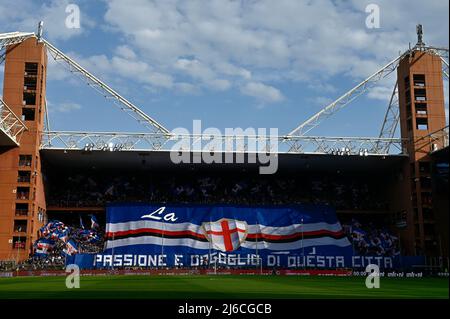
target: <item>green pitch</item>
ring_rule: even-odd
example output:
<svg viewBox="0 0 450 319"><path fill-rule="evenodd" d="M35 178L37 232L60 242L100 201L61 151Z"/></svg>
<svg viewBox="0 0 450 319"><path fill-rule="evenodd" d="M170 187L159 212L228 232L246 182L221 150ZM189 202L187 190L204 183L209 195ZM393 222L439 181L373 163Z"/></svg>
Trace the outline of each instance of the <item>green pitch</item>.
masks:
<svg viewBox="0 0 450 319"><path fill-rule="evenodd" d="M99 276L97 277L81 277L80 289L67 289L65 285L65 277L44 277L0 278L0 299L15 298L153 298L161 299L196 298L222 298L226 299L235 298L449 298L449 284L447 278L381 278L381 287L377 289L366 289L364 277L312 277L290 276Z"/></svg>

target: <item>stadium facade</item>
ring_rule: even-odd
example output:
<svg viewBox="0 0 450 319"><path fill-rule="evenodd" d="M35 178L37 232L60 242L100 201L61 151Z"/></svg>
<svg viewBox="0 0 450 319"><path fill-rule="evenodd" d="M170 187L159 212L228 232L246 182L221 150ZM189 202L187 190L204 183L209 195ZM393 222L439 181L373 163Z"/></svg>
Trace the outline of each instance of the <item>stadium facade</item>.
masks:
<svg viewBox="0 0 450 319"><path fill-rule="evenodd" d="M77 216L81 214L105 214L106 201L83 205L78 202L62 200L54 196L75 173L91 176L152 176L160 174L185 176L187 180L195 174L224 177L234 176L245 177L259 181L264 178L256 172L255 165L250 163L234 164L173 164L170 159L170 152L161 150L124 150L108 152L103 150L63 147L57 148L45 147L46 97L47 57L48 43L39 41L39 37L31 36L22 41L5 45L5 65L0 137L0 260L25 260L33 251L33 244L38 238L39 229L49 220L49 216ZM388 204L371 207L357 204L350 207L344 203L335 209L339 218L381 216L399 237L403 255L448 256L448 164L448 129L446 125L443 78L443 62L440 56L420 43L401 57L397 66L398 106L402 148L400 154L349 154L345 156L328 152L280 152L277 178L293 177L298 181L318 176L337 178L344 175L345 187L351 188L363 181L376 197L373 201Z"/></svg>

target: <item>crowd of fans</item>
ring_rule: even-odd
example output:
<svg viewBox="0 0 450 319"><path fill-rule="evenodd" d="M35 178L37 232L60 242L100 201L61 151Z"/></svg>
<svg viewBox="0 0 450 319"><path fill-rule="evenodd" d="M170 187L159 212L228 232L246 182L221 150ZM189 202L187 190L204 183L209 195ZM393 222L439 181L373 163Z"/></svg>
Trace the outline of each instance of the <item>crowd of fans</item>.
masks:
<svg viewBox="0 0 450 319"><path fill-rule="evenodd" d="M320 178L308 177L296 178L288 176L279 177L249 176L242 177L234 175L228 176L182 176L172 177L164 175L115 175L104 175L74 174L66 178L56 177L49 185L50 190L47 201L50 206L73 206L77 207L102 206L109 202L131 201L138 202L177 203L275 205L303 203L328 203L337 209L354 210L387 210L387 204L379 199L384 197L378 195L379 188L369 184L360 179L347 177L328 177Z"/></svg>
<svg viewBox="0 0 450 319"><path fill-rule="evenodd" d="M48 193L47 204L51 206L68 207L94 207L103 206L110 202L194 203L202 204L277 205L287 205L300 203L329 204L339 210L367 210L388 211L387 203L379 200L386 197L379 194L381 187L355 176L332 175L319 177L315 176L274 175L268 176L246 174L196 175L181 174L173 175L161 173L146 173L138 174L97 172L93 174L79 172L64 176L58 173L52 176L46 176ZM59 222L47 224L41 231L41 236L35 244L34 254L27 260L19 265L18 269L34 270L60 268L64 265L66 255L76 253L95 253L103 251L103 239L104 231L100 225L86 229L82 223L73 222L68 224ZM354 219L350 222L343 223L343 227L353 246L355 255L394 256L400 254L398 238L385 229L370 223L363 225ZM45 250L37 249L37 245L41 240L46 246ZM0 264L0 269L7 266Z"/></svg>
<svg viewBox="0 0 450 319"><path fill-rule="evenodd" d="M356 255L385 256L393 256L400 255L400 250L398 237L394 235L388 230L385 228L376 227L373 223L368 223L367 225L363 225L354 218L350 223L343 223L343 228L352 244L354 251Z"/></svg>
<svg viewBox="0 0 450 319"><path fill-rule="evenodd" d="M66 255L71 255L77 253L98 253L104 250L104 230L99 224L91 225L91 229L85 229L84 225L69 225L56 221L51 221L40 230L40 238L34 243L34 253L26 260L18 265L17 270L22 270L61 269L65 264L65 259ZM43 242L47 245L43 248L39 244Z"/></svg>

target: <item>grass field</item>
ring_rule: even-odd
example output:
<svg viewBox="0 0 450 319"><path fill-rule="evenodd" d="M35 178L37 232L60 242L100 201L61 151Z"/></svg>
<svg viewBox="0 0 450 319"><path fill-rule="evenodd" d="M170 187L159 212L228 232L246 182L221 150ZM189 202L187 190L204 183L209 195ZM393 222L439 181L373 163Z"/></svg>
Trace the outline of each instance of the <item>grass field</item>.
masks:
<svg viewBox="0 0 450 319"><path fill-rule="evenodd" d="M245 298L271 299L276 298L284 298L288 299L299 298L449 298L449 284L447 278L381 278L381 287L377 289L366 289L364 277L317 277L283 276L276 277L268 276L100 276L98 277L81 277L80 289L67 289L65 285L65 277L30 277L0 278L0 299L34 298L117 298L194 299L209 299L222 298L226 299Z"/></svg>

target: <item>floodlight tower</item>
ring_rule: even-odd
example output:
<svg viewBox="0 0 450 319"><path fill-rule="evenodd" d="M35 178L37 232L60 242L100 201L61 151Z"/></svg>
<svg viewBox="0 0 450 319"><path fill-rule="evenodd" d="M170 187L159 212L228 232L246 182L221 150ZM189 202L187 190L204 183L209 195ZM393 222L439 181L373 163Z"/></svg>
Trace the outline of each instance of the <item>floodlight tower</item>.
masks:
<svg viewBox="0 0 450 319"><path fill-rule="evenodd" d="M437 225L440 216L435 216L433 209L433 195L431 178L432 162L430 155L434 150L444 148L445 139L435 139L431 141L429 137L432 133L443 129L446 125L442 64L442 59L428 49L423 41L423 31L422 26L418 24L417 29L418 43L400 60L397 72L401 136L406 141L404 146L409 154L409 161L404 170L405 182L405 200L407 204L407 233L406 237L409 253L421 255L439 255Z"/></svg>
<svg viewBox="0 0 450 319"><path fill-rule="evenodd" d="M45 45L35 37L30 37L23 41L6 46L4 76L3 103L7 106L17 120L25 125L27 130L23 131L21 138L15 145L0 147L0 260L23 260L27 258L32 248L32 244L37 238L37 231L43 224L46 213L46 207L41 169L39 149L44 128L46 87L47 55Z"/></svg>

